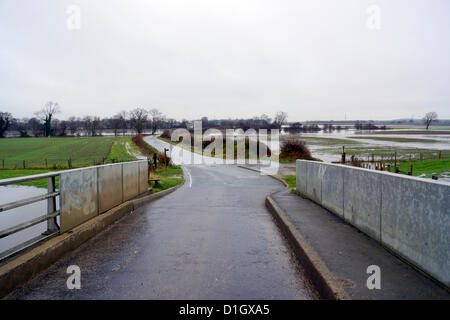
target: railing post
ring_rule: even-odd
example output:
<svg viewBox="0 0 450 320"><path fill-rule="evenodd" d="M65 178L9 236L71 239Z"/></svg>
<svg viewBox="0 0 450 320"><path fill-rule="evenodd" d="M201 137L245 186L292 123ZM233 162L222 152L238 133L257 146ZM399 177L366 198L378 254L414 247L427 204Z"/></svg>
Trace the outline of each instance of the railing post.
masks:
<svg viewBox="0 0 450 320"><path fill-rule="evenodd" d="M58 218L54 217L53 218L49 218L47 221L47 230L42 234L44 235L48 235L58 231L59 229L58 225L57 224L57 219ZM47 200L47 215L56 211L56 197L52 197L48 199ZM55 192L55 176L53 176L48 178L48 193L51 193Z"/></svg>

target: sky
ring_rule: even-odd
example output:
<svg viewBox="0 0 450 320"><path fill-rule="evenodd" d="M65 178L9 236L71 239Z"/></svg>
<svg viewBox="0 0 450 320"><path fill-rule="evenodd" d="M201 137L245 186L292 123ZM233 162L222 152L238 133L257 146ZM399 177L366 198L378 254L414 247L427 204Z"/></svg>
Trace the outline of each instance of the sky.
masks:
<svg viewBox="0 0 450 320"><path fill-rule="evenodd" d="M290 0L146 0L0 0L0 111L11 112L16 118L31 117L48 101L58 101L62 112L56 116L62 120L72 116L94 115L104 117L137 107L160 109L169 119L198 119L204 115L211 119L250 118L264 113L272 117L278 111L288 112L288 121L361 119L382 120L405 118L421 118L427 111L436 111L441 119L450 119L450 0L318 0L312 1Z"/></svg>

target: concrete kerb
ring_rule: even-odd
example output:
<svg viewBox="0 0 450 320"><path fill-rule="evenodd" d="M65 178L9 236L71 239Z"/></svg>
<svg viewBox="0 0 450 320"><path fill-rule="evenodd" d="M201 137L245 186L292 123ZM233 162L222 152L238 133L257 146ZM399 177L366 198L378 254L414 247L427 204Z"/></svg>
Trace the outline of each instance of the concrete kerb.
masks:
<svg viewBox="0 0 450 320"><path fill-rule="evenodd" d="M65 233L58 235L22 254L0 266L0 298L5 296L17 287L34 277L54 263L66 254L72 251L91 238L105 229L110 225L139 208L146 204L173 192L183 185L184 181L181 184L154 194L143 195L125 202L111 209L100 215L93 218Z"/></svg>
<svg viewBox="0 0 450 320"><path fill-rule="evenodd" d="M266 197L265 204L273 216L280 229L292 247L297 258L304 268L307 274L309 279L313 284L323 299L336 300L351 300L350 296L340 284L334 275L327 267L319 255L308 243L301 234L290 221L286 214L277 204L270 195ZM270 174L269 176L283 183L286 188L289 185L283 180ZM239 167L260 173L259 170L239 165Z"/></svg>
<svg viewBox="0 0 450 320"><path fill-rule="evenodd" d="M316 251L311 247L301 234L290 221L286 214L276 203L270 195L266 199L266 206L269 210L293 249L295 254L307 273L309 279L313 284L323 299L334 300L351 300L351 298L341 285L332 272L327 267Z"/></svg>

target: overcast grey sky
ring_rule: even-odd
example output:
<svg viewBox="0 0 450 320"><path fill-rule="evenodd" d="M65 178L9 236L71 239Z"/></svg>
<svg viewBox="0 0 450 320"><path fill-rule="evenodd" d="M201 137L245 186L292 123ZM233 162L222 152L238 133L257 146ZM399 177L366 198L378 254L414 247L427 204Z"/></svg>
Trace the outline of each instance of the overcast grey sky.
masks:
<svg viewBox="0 0 450 320"><path fill-rule="evenodd" d="M427 111L436 111L441 118L450 118L450 0L392 0L382 1L350 0L316 0L312 1L288 0L157 0L88 0L84 1L38 0L0 0L0 111L7 111L18 117L29 117L49 100L59 102L63 111L58 117L93 115L111 116L120 111L137 107L158 108L169 117L178 119L251 117L265 113L271 116L278 110L287 111L290 120L335 119L381 119L420 117ZM81 10L81 29L67 29L67 19L75 16L67 13L67 8L75 3ZM369 28L366 21L375 15L367 10L369 5L377 5L380 10L380 29Z"/></svg>

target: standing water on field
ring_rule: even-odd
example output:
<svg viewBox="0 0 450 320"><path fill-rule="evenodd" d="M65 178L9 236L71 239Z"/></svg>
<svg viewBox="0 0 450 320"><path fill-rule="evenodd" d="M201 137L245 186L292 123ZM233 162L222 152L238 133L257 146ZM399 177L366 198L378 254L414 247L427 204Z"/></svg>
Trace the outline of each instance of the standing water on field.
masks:
<svg viewBox="0 0 450 320"><path fill-rule="evenodd" d="M0 230L4 230L8 228L13 227L37 217L47 214L47 200L40 201L30 204L2 212L0 212ZM10 186L0 186L0 204L2 205L40 195L47 193L47 189L30 186L18 186L12 185ZM43 222L8 236L4 238L0 239L0 254L5 251L11 248L35 237L46 231L47 222ZM57 200L57 209L58 207L58 198Z"/></svg>

